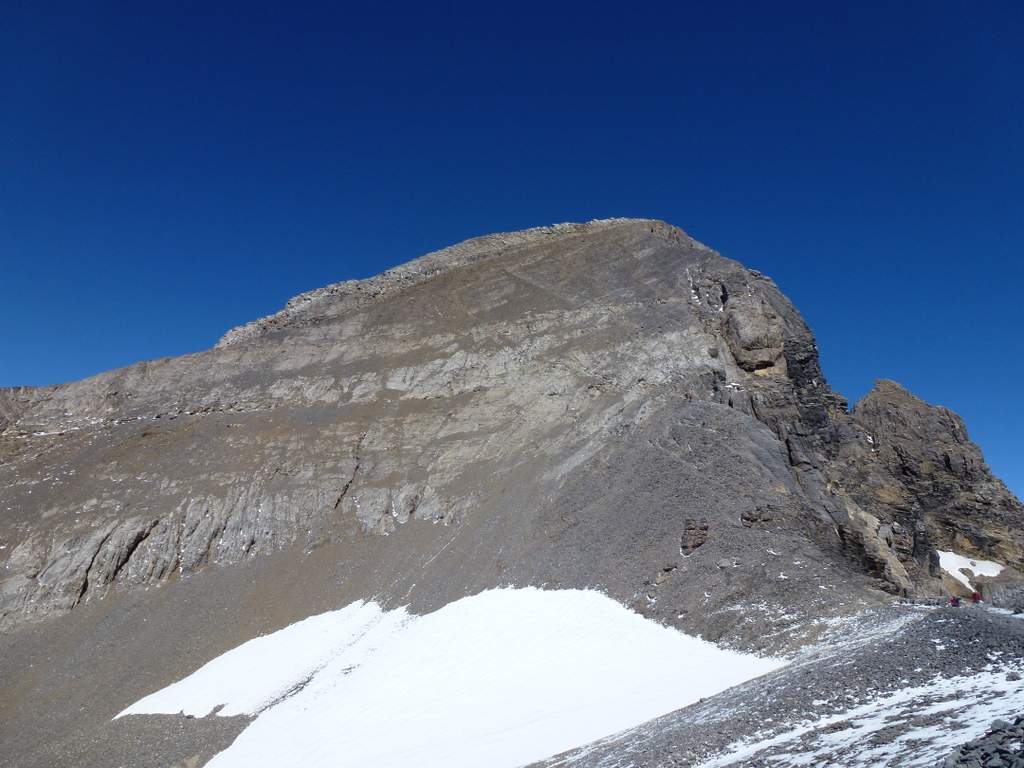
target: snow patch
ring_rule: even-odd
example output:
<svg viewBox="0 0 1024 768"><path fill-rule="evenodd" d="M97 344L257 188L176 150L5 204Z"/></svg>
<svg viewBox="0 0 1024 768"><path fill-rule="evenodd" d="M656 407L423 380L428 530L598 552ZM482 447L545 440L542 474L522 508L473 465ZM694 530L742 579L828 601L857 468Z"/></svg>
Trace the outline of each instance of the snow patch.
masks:
<svg viewBox="0 0 1024 768"><path fill-rule="evenodd" d="M1015 715L1024 708L1024 683L1008 680L1005 670L990 670L971 675L954 677L939 676L924 685L908 687L880 695L866 703L836 714L794 724L787 730L771 735L763 733L732 745L715 758L700 764L697 768L721 768L757 758L760 763L776 766L839 765L849 768L877 768L899 758L899 765L929 768L954 748L985 733L993 719Z"/></svg>
<svg viewBox="0 0 1024 768"><path fill-rule="evenodd" d="M938 550L940 567L951 576L961 582L965 587L973 592L975 588L972 584L969 576L962 571L966 570L971 573L971 577L983 576L992 577L998 576L1005 567L1001 564L991 561L971 558L949 551Z"/></svg>
<svg viewBox="0 0 1024 768"><path fill-rule="evenodd" d="M401 766L460 768L520 766L587 743L667 713L784 665L782 660L760 658L729 651L648 620L595 591L526 589L496 589L458 600L429 615L412 616L403 609L384 611L375 603L358 603L296 623L275 633L249 641L206 664L190 676L137 702L119 715L180 712L203 717L222 704L218 714L257 714L236 741L208 764L212 768L266 766L284 767Z"/></svg>
<svg viewBox="0 0 1024 768"><path fill-rule="evenodd" d="M286 696L311 678L331 661L348 658L371 645L374 637L385 637L410 618L402 609L385 613L377 604L358 601L342 609L310 617L272 634L255 638L214 659L186 678L140 700L117 715L114 719L133 714L181 714L204 717L221 707L217 713L222 716L255 715Z"/></svg>

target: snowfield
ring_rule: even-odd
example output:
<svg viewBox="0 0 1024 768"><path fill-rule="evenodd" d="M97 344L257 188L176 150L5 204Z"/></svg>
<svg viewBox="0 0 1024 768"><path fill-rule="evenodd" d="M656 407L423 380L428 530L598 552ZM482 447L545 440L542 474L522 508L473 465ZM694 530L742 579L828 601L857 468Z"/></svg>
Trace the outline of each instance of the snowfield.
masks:
<svg viewBox="0 0 1024 768"><path fill-rule="evenodd" d="M196 716L246 714L257 717L231 746L208 763L211 768L387 766L464 768L521 766L629 728L782 666L784 661L739 654L652 622L593 590L496 589L458 600L429 615L413 616L401 608L385 612L375 603L356 602L342 609L315 616L246 643L218 657L184 679L137 702L117 716L179 712Z"/></svg>

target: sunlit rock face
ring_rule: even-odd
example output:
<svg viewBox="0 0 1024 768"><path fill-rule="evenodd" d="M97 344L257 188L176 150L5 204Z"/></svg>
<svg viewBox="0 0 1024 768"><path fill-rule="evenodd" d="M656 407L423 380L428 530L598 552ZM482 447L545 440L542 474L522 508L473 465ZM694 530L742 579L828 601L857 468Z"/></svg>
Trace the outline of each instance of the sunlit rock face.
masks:
<svg viewBox="0 0 1024 768"><path fill-rule="evenodd" d="M0 622L7 627L62 614L97 598L181 580L193 574L293 550L301 554L338 546L352 567L335 580L348 585L358 569L360 594L431 609L481 589L509 584L597 588L659 621L744 647L786 648L816 635L815 617L878 600L879 593L941 592L941 575L928 567L933 549L950 550L1020 566L1022 506L989 472L958 418L883 382L849 415L845 400L827 387L810 330L770 279L728 260L666 223L643 220L610 220L483 237L423 257L369 280L340 283L296 298L280 313L228 332L214 350L148 362L51 389L0 390Z"/></svg>
<svg viewBox="0 0 1024 768"><path fill-rule="evenodd" d="M894 382L882 380L856 406L852 414L854 422L870 441L844 445L834 474L850 478L845 482L864 507L888 524L893 547L916 573L928 568L928 552L936 550L952 550L1020 567L1024 537L1024 507L988 469L979 448L969 439L963 420L950 410L925 403Z"/></svg>

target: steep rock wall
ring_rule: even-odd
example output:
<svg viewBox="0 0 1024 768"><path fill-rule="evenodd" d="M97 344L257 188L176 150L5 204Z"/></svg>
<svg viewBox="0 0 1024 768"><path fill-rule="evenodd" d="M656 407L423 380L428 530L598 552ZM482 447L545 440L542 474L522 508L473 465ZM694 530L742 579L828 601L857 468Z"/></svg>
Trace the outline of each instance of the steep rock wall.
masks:
<svg viewBox="0 0 1024 768"><path fill-rule="evenodd" d="M479 238L364 281L343 283L298 298L279 314L232 331L210 352L137 364L8 404L0 444L0 626L53 616L114 590L164 584L210 566L227 565L280 550L384 537L378 566L394 578L377 586L382 597L429 605L505 582L597 587L659 620L742 645L796 642L816 631L807 617L878 599L877 589L898 593L941 589L927 565L931 547L964 540L980 554L1019 564L1021 505L988 475L978 452L941 412L897 399L890 406L910 420L904 431L875 394L851 413L822 376L813 335L772 281L728 260L660 221L612 220Z"/></svg>

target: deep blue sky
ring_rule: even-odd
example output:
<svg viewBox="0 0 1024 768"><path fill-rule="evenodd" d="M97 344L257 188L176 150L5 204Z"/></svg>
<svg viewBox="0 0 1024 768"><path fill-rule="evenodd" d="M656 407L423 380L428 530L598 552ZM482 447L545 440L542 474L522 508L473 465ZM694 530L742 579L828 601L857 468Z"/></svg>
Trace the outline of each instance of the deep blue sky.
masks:
<svg viewBox="0 0 1024 768"><path fill-rule="evenodd" d="M1019 3L771 4L675 4L645 9L493 4L345 7L173 4L51 4L6 2L0 25L0 385L56 383L136 361L206 348L227 328L277 309L292 295L342 278L361 277L468 236L554 222L612 216L662 217L726 254L775 277L817 333L829 381L852 400L863 395L876 377L894 378L921 396L961 412L997 472L1024 494L1024 412L1019 397L1024 376L1023 265L1024 14Z"/></svg>

